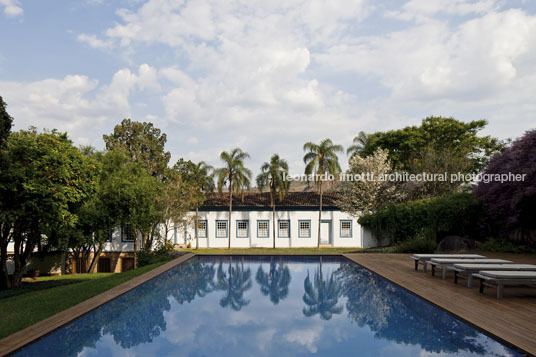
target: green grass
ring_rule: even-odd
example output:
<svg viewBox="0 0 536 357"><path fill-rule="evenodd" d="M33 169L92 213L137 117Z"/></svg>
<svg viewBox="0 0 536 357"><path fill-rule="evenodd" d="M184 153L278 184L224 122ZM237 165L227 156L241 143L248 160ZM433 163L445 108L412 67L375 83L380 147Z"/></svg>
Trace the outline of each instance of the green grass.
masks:
<svg viewBox="0 0 536 357"><path fill-rule="evenodd" d="M319 248L321 249L313 248L275 248L277 249L269 248L231 248L231 250L220 248L209 248L207 249L181 249L181 251L186 251L201 255L335 255L347 253L355 253L361 251L361 248Z"/></svg>
<svg viewBox="0 0 536 357"><path fill-rule="evenodd" d="M5 337L66 309L101 293L157 267L165 263L161 262L125 272L116 274L110 273L83 274L49 277L40 277L39 282L27 283L31 285L42 282L41 289L37 287L21 287L19 294L0 299L0 309L1 313L0 324L0 339Z"/></svg>

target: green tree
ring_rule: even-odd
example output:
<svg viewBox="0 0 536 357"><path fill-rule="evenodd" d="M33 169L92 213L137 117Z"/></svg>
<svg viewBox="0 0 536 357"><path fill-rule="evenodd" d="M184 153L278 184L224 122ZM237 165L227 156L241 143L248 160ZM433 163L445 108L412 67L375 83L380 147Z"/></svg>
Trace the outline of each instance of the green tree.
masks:
<svg viewBox="0 0 536 357"><path fill-rule="evenodd" d="M162 177L170 159L170 153L165 151L164 147L167 140L166 134L162 133L160 129L154 127L152 123L132 121L129 119L124 119L120 125L115 126L113 134L107 135L103 135L107 150L124 150L130 158L142 164L150 175Z"/></svg>
<svg viewBox="0 0 536 357"><path fill-rule="evenodd" d="M270 194L270 200L272 208L273 218L272 222L273 224L273 247L275 250L276 240L276 229L275 225L276 219L276 213L275 204L276 196L279 201L282 201L289 189L289 182L285 178L289 170L287 161L281 158L276 153L271 157L270 162L265 162L261 167L261 173L257 176L256 180L258 188L261 190L268 185Z"/></svg>
<svg viewBox="0 0 536 357"><path fill-rule="evenodd" d="M214 169L202 161L196 164L191 161L185 161L181 157L174 166L174 170L178 172L184 191L179 199L184 201L186 197L188 210L195 208L195 214L193 223L195 234L196 250L199 246L198 228L199 224L199 207L204 203L206 191L212 191L214 188L214 182L211 174L209 173Z"/></svg>
<svg viewBox="0 0 536 357"><path fill-rule="evenodd" d="M289 290L289 285L291 281L291 275L288 267L281 260L278 265L272 256L270 263L270 268L269 272L265 272L260 265L256 274L256 280L260 287L261 293L265 296L270 296L270 301L275 305L287 297Z"/></svg>
<svg viewBox="0 0 536 357"><path fill-rule="evenodd" d="M229 250L231 247L231 233L232 231L231 226L233 193L242 193L244 188L250 189L251 171L244 166L244 160L249 158L249 153L243 152L240 148L236 148L228 152L225 151L220 154L220 160L224 163L224 167L215 170L215 174L217 178L217 183L218 191L221 193L224 186L227 185L229 196L229 205L228 228L229 233L228 248Z"/></svg>
<svg viewBox="0 0 536 357"><path fill-rule="evenodd" d="M353 156L358 154L367 146L368 140L368 135L364 131L360 131L357 136L355 136L353 140L353 144L347 148L346 152L348 157L352 158Z"/></svg>
<svg viewBox="0 0 536 357"><path fill-rule="evenodd" d="M334 145L330 139L324 139L318 144L311 142L304 143L303 149L306 153L303 159L306 165L305 172L306 175L316 174L315 183L316 181L320 196L319 207L318 232L318 240L317 247L320 248L321 234L322 200L323 200L323 187L324 175L337 175L341 170L338 160L337 152L344 152L342 145Z"/></svg>
<svg viewBox="0 0 536 357"><path fill-rule="evenodd" d="M1 234L0 241L2 273L0 280L0 287L20 287L23 270L35 247L40 244L42 234L47 233L47 227L54 225L71 227L77 223L76 207L82 204L95 192L97 169L93 162L84 157L68 138L66 134L55 131L39 133L34 129L12 133L9 137L5 154L4 169L0 178L0 228ZM15 270L11 280L7 277L6 260L7 245L11 240L14 244L14 256Z"/></svg>
<svg viewBox="0 0 536 357"><path fill-rule="evenodd" d="M0 95L0 149L3 148L11 131L11 128L13 124L13 118L8 114L6 109L7 105L3 100L3 99Z"/></svg>
<svg viewBox="0 0 536 357"><path fill-rule="evenodd" d="M380 148L389 150L389 158L394 168L409 171L420 171L428 169L423 164L421 159L425 151L432 149L440 155L446 153L469 160L471 164L467 165L466 172L476 172L482 169L491 156L503 147L498 140L489 136L479 137L477 133L488 125L486 120L471 121L466 123L453 118L429 117L422 120L421 126L409 126L402 129L369 134L365 145L360 153L363 158L370 155Z"/></svg>

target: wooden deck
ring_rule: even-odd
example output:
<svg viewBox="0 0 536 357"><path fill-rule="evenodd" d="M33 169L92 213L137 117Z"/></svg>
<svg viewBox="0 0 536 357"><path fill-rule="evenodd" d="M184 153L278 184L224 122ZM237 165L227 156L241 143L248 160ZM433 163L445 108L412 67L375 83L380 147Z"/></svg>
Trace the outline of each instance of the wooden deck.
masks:
<svg viewBox="0 0 536 357"><path fill-rule="evenodd" d="M496 291L492 288L487 288L482 296L477 289L479 284L475 282L473 288L467 288L465 279L454 285L452 271L447 276L447 280L441 280L441 274L432 278L430 270L425 274L419 265L419 271L414 271L414 261L410 259L410 255L402 254L344 254L344 256L391 281L418 295L499 339L518 347L531 355L536 355L536 289L525 287L509 287L504 289L504 297L500 300L495 299ZM536 264L536 255L500 254L484 254L489 257L510 260L517 263Z"/></svg>
<svg viewBox="0 0 536 357"><path fill-rule="evenodd" d="M195 256L194 254L188 253L182 256L113 288L107 291L59 313L37 323L0 340L0 357L14 352L37 339L42 337L50 333L64 325L136 287L145 282L174 267Z"/></svg>

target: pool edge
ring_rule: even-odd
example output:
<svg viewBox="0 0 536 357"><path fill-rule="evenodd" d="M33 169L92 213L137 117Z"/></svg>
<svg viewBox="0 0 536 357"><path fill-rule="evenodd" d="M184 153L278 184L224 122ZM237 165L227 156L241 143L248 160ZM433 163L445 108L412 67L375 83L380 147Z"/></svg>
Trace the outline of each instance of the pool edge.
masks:
<svg viewBox="0 0 536 357"><path fill-rule="evenodd" d="M132 279L110 289L102 293L60 312L12 334L0 340L0 356L9 355L19 350L29 344L45 336L67 324L135 288L140 285L177 266L196 256L194 253L188 253Z"/></svg>

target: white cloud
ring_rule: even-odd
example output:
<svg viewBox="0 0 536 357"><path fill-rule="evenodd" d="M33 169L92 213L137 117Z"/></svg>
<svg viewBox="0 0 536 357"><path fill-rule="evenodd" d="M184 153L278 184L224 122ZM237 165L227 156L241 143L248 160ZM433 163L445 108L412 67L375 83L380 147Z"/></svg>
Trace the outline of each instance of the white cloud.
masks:
<svg viewBox="0 0 536 357"><path fill-rule="evenodd" d="M94 35L93 35L82 34L78 35L77 40L81 42L86 43L92 48L109 49L113 46L113 44L111 40L102 40L98 38Z"/></svg>
<svg viewBox="0 0 536 357"><path fill-rule="evenodd" d="M4 6L3 7L3 12L5 16L10 17L22 16L24 11L20 4L20 0L0 0L0 7Z"/></svg>

